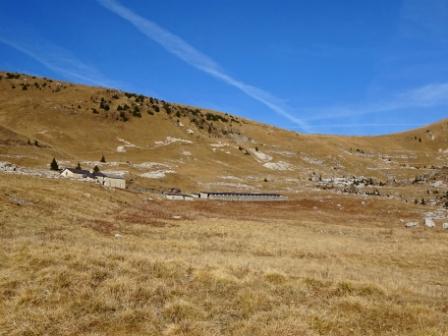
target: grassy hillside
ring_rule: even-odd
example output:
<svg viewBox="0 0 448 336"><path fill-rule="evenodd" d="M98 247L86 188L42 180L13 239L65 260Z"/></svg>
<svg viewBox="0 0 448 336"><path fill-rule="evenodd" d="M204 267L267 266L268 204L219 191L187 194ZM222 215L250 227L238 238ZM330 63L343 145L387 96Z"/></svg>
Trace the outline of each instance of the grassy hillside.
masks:
<svg viewBox="0 0 448 336"><path fill-rule="evenodd" d="M448 170L448 121L408 132L380 137L343 137L298 134L218 112L164 102L154 98L102 88L89 87L18 74L0 73L0 159L37 172L46 172L53 156L63 166L100 167L102 171L127 173L127 190L108 190L97 184L0 171L0 335L171 335L286 336L407 335L411 336L448 335L448 247L442 223L448 222ZM289 195L289 201L267 202L164 201L159 191L174 187L186 190L279 191ZM432 218L437 225L432 229L423 225L425 218ZM417 223L416 227L404 228L409 221ZM104 154L107 163L97 162ZM343 185L333 189L331 183Z"/></svg>
<svg viewBox="0 0 448 336"><path fill-rule="evenodd" d="M192 190L208 189L213 190L296 190L305 184L313 173L325 177L351 175L366 175L386 180L389 175L408 178L424 173L424 169L445 164L448 154L448 122L444 121L418 130L389 136L377 137L343 137L299 134L283 130L219 112L164 102L158 99L109 89L90 87L23 75L0 72L0 159L27 166L46 167L53 156L69 165L75 165L80 161L90 166L104 154L110 164L104 168L128 172L136 184L149 187L161 187L176 186ZM160 171L169 172L164 176L157 176ZM147 173L154 178L141 177Z"/></svg>

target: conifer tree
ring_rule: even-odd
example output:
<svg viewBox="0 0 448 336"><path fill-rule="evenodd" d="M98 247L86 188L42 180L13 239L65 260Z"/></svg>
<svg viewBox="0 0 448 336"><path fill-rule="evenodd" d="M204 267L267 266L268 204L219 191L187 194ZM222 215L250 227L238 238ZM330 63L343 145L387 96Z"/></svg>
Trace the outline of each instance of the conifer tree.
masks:
<svg viewBox="0 0 448 336"><path fill-rule="evenodd" d="M54 171L58 171L59 169L57 161L56 161L54 157L50 165L50 169Z"/></svg>

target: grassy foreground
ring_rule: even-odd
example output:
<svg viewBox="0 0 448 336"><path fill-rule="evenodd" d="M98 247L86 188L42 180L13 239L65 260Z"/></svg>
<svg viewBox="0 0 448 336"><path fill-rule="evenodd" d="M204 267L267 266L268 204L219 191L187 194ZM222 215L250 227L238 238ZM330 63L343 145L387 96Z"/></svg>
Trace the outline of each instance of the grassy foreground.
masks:
<svg viewBox="0 0 448 336"><path fill-rule="evenodd" d="M26 177L0 175L0 335L306 335L448 335L448 234L438 230L404 230L398 219L412 219L419 210L389 201L372 201L338 196L304 195L303 199L281 203L188 203L145 200L143 196L123 191L107 191L91 184L44 180Z"/></svg>

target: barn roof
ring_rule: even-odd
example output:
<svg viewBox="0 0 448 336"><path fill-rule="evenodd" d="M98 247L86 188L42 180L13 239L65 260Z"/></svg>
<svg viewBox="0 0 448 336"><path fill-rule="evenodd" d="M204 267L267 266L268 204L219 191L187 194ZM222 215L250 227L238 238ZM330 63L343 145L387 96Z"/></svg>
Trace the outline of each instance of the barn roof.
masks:
<svg viewBox="0 0 448 336"><path fill-rule="evenodd" d="M100 172L95 173L91 174L95 177L106 177L116 179L122 179L120 180L124 179L124 177L117 175L106 173Z"/></svg>
<svg viewBox="0 0 448 336"><path fill-rule="evenodd" d="M68 170L73 173L75 174L84 175L90 175L90 172L86 170L73 168L66 168L63 170Z"/></svg>
<svg viewBox="0 0 448 336"><path fill-rule="evenodd" d="M73 173L73 174L84 175L93 178L101 177L105 177L109 178L116 179L124 180L124 177L117 175L100 172L92 173L90 171L82 169L70 168L66 168L62 170L64 171L67 170Z"/></svg>
<svg viewBox="0 0 448 336"><path fill-rule="evenodd" d="M281 196L280 194L276 193L251 193L245 192L247 193L239 192L204 192L204 191L200 193L204 193L210 195L232 196L274 196L278 197Z"/></svg>

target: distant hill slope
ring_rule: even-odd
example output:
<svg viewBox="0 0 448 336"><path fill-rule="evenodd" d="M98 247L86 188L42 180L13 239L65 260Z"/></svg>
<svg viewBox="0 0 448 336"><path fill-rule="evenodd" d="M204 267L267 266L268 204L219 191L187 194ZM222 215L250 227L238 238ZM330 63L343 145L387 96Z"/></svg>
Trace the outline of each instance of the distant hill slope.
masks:
<svg viewBox="0 0 448 336"><path fill-rule="evenodd" d="M219 112L166 102L155 98L109 89L80 85L20 74L0 72L0 160L32 167L45 167L54 156L63 165L74 165L78 162L89 168L104 154L107 161L101 169L126 173L135 185L160 188L179 187L194 190L275 190L294 191L307 185L311 177L319 175L323 177L355 175L371 176L383 180L392 175L401 178L411 178L420 174L426 168L446 165L448 156L448 120L422 128L398 134L374 137L346 137L299 134Z"/></svg>

